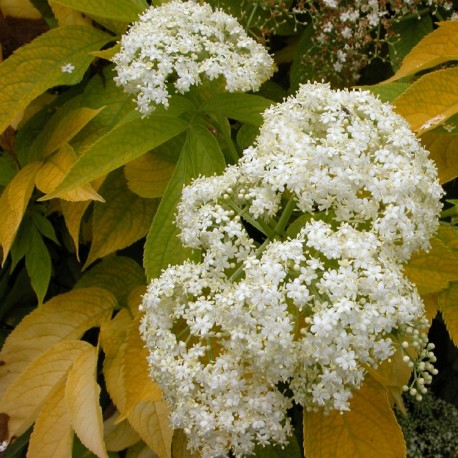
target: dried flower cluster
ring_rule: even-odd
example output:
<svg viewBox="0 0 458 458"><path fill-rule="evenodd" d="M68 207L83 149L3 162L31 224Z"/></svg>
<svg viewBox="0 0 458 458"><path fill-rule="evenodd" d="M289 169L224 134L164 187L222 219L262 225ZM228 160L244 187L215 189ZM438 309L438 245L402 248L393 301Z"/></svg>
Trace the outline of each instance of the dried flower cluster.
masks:
<svg viewBox="0 0 458 458"><path fill-rule="evenodd" d="M145 314L140 328L150 354L151 377L161 385L172 410L172 425L185 430L191 447L200 449L203 457L222 456L230 450L237 456L250 454L256 444L285 443L292 428L286 412L294 401L308 410L348 410L352 392L360 387L367 366L375 368L397 350L411 345L423 360L430 353L422 334L426 326L423 304L415 288L402 273L402 264L420 247L428 247L428 239L436 229L442 193L434 166L404 120L366 91L334 91L326 84L306 84L292 97L265 112L263 125L254 146L247 149L237 165L228 167L223 175L199 179L184 189L177 217L183 244L202 251L202 262L171 266L150 284L142 305ZM413 365L423 387L434 367L414 358Z"/></svg>
<svg viewBox="0 0 458 458"><path fill-rule="evenodd" d="M150 7L121 39L121 51L112 58L116 65L117 76L114 78L118 85L122 85L127 92L135 94L138 108L141 113L146 115L153 111L156 105L168 105L173 86L176 92L183 93L188 92L191 86L199 85L205 79L212 80L222 77L226 84L225 89L231 92L258 90L261 84L272 76L274 69L273 61L264 47L248 36L243 28L235 18L219 10L215 11L207 4L200 5L196 3L175 0L157 7Z"/></svg>

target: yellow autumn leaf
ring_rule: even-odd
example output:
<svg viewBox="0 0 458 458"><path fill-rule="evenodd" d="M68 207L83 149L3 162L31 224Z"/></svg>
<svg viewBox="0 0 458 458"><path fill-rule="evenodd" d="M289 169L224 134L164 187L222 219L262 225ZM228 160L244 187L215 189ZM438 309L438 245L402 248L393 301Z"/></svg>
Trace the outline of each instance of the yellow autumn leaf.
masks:
<svg viewBox="0 0 458 458"><path fill-rule="evenodd" d="M450 282L454 281L458 281L458 256L442 242L438 237L434 237L431 241L431 250L427 253L421 251L414 254L404 270L407 276L417 287L421 295L431 294L447 288Z"/></svg>
<svg viewBox="0 0 458 458"><path fill-rule="evenodd" d="M332 411L327 415L322 412L304 412L304 447L307 458L366 458L370 457L385 458L401 458L406 456L406 448L401 429L390 406L386 389L370 376L366 376L361 389L355 392L351 401L350 410L343 413Z"/></svg>
<svg viewBox="0 0 458 458"><path fill-rule="evenodd" d="M442 315L444 322L449 333L450 337L456 346L458 346L458 283L452 283L449 288L445 291L441 292L438 297L439 309Z"/></svg>
<svg viewBox="0 0 458 458"><path fill-rule="evenodd" d="M74 243L77 258L79 261L79 249L80 229L82 220L85 213L92 201L85 200L87 201L79 202L61 201L61 208L65 223L71 237ZM92 182L92 187L96 193L103 183L106 177L101 177Z"/></svg>
<svg viewBox="0 0 458 458"><path fill-rule="evenodd" d="M143 296L146 292L146 285L139 285L134 288L133 288L128 297L128 305L129 309L133 315L134 316L136 316L139 312L139 306L141 305Z"/></svg>
<svg viewBox="0 0 458 458"><path fill-rule="evenodd" d="M8 336L0 353L0 395L27 367L32 362L50 347L63 340L78 339L90 328L99 326L103 322L109 319L116 304L114 296L107 290L94 287L74 290L54 297L50 300L38 307L23 319Z"/></svg>
<svg viewBox="0 0 458 458"><path fill-rule="evenodd" d="M126 404L126 396L124 384L119 382L124 379L123 370L123 364L124 348L126 344L126 339L127 331L132 321L132 317L127 309L121 309L113 319L102 323L100 331L100 343L105 355L103 366L103 370L106 387L112 401L120 412L124 411Z"/></svg>
<svg viewBox="0 0 458 458"><path fill-rule="evenodd" d="M458 162L456 159L456 152L458 149L458 135L444 135L436 134L433 132L428 132L422 135L421 139L424 146L430 153L430 158L435 162L438 169L438 174L441 185L448 182L458 177Z"/></svg>
<svg viewBox="0 0 458 458"><path fill-rule="evenodd" d="M438 65L451 60L458 60L458 21L438 22L439 27L431 33L425 36L412 50L404 59L401 66L394 76L386 81L387 83Z"/></svg>
<svg viewBox="0 0 458 458"><path fill-rule="evenodd" d="M65 175L74 163L77 157L72 147L68 144L64 144L57 153L47 158L37 173L35 178L35 182L38 189L44 193L52 192L60 183L63 179ZM71 201L85 201L90 200L105 201L93 188L90 184L86 184L76 189L60 195L60 199Z"/></svg>
<svg viewBox="0 0 458 458"><path fill-rule="evenodd" d="M0 0L0 9L4 17L8 16L16 18L35 19L40 19L42 16L40 12L33 5L29 0Z"/></svg>
<svg viewBox="0 0 458 458"><path fill-rule="evenodd" d="M145 347L144 343L139 334L139 327L140 315L138 315L131 324L126 337L126 344L124 348L123 369L123 380L125 388L126 398L126 405L125 409L122 413L121 419L126 418L137 404L139 401L156 401L162 399L162 391L158 385L151 380L147 363L148 351Z"/></svg>
<svg viewBox="0 0 458 458"><path fill-rule="evenodd" d="M52 391L49 395L35 423L30 439L27 455L28 458L48 458L52 457L61 458L72 458L73 430L71 426L70 416L65 401L65 379L63 379L55 385Z"/></svg>
<svg viewBox="0 0 458 458"><path fill-rule="evenodd" d="M151 152L143 155L125 165L124 171L129 189L141 197L150 198L162 197L166 187L175 169L175 164L163 158L156 153Z"/></svg>
<svg viewBox="0 0 458 458"><path fill-rule="evenodd" d="M440 239L447 247L453 251L458 251L458 230L455 226L446 223L442 223L439 227L438 233L437 233L436 237Z"/></svg>
<svg viewBox="0 0 458 458"><path fill-rule="evenodd" d="M104 421L104 440L107 451L120 451L128 448L140 441L141 439L137 432L134 431L127 420L118 423L119 414L116 413Z"/></svg>
<svg viewBox="0 0 458 458"><path fill-rule="evenodd" d="M69 371L66 383L65 392L66 403L70 414L72 427L83 444L99 458L108 458L103 439L103 421L101 408L99 402L100 388L96 381L97 375L97 349L91 346L78 356Z"/></svg>
<svg viewBox="0 0 458 458"><path fill-rule="evenodd" d="M403 93L393 101L395 111L407 119L413 131L422 134L447 120L451 116L458 112L458 67L453 67L432 72L423 76L416 81Z"/></svg>
<svg viewBox="0 0 458 458"><path fill-rule="evenodd" d="M3 266L15 237L32 194L35 184L35 176L41 165L39 162L33 162L21 169L17 174L8 184L0 197L0 212L1 216L0 229L0 243L3 249Z"/></svg>
<svg viewBox="0 0 458 458"><path fill-rule="evenodd" d="M58 4L51 0L47 0L53 12L55 18L57 19L59 26L76 25L84 25L91 26L92 22L90 18L75 10L66 6Z"/></svg>
<svg viewBox="0 0 458 458"><path fill-rule="evenodd" d="M116 170L108 176L100 191L107 203L94 203L93 224L93 238L91 248L84 267L86 267L98 259L130 245L145 236L149 229L158 205L156 200L142 198L131 192L127 187L121 170Z"/></svg>
<svg viewBox="0 0 458 458"><path fill-rule="evenodd" d="M33 424L44 402L56 384L64 378L72 364L87 348L89 344L76 340L66 340L58 343L47 350L31 363L25 370L8 388L2 397L0 402L2 411L9 415L8 429L10 436L20 436Z"/></svg>
<svg viewBox="0 0 458 458"><path fill-rule="evenodd" d="M140 401L128 416L128 420L131 425L140 435L146 444L161 458L171 458L171 446L173 431L169 423L169 409L165 401Z"/></svg>
<svg viewBox="0 0 458 458"><path fill-rule="evenodd" d="M425 307L425 314L427 319L430 324L437 314L439 307L438 299L438 295L437 293L435 294L431 294L423 295L422 297Z"/></svg>
<svg viewBox="0 0 458 458"><path fill-rule="evenodd" d="M196 452L192 452L188 449L187 444L187 438L183 430L179 429L178 430L174 430L172 442L172 454L173 458L199 458L200 454Z"/></svg>

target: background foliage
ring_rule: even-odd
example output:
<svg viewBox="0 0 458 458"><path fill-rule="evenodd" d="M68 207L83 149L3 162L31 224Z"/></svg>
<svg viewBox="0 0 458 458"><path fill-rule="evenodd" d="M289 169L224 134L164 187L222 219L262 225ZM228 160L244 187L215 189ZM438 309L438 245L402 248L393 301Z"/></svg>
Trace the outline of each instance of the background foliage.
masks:
<svg viewBox="0 0 458 458"><path fill-rule="evenodd" d="M211 94L206 85L193 89L188 97L173 96L169 110L158 109L148 118L142 120L129 96L114 84L110 58L116 51L116 40L148 5L145 0L33 0L0 0L0 35L3 57L0 67L0 243L3 251L0 278L1 359L0 370L0 442L12 441L4 456L57 457L77 456L118 457L189 457L183 433L168 427L168 412L159 388L147 376L146 351L138 334L138 304L148 281L166 267L194 255L180 246L173 220L182 187L198 175L210 175L221 170L252 141L262 120L260 113L314 75L300 59L310 42L310 28L290 14L277 21L275 2L258 2L257 23L246 24L257 37L268 38L280 69L273 81L266 83L258 94ZM434 23L429 10L418 19L395 23L399 40L384 45L383 52L365 68L360 81L405 116L437 163L440 179L447 192L443 221L428 253L417 253L406 267L406 274L416 283L424 299L429 320L434 320L431 335L438 345L440 374L432 389L444 399L456 403L457 353L449 339L458 346L458 246L456 193L458 125L458 21ZM287 449L259 448L258 457L296 457L306 452L308 458L370 456L396 457L405 455L405 443L391 407L395 401L402 411L401 388L410 375L399 357L367 377L348 413L298 415L296 433ZM214 2L243 18L250 15L244 2ZM71 74L61 70L68 63L75 67Z"/></svg>

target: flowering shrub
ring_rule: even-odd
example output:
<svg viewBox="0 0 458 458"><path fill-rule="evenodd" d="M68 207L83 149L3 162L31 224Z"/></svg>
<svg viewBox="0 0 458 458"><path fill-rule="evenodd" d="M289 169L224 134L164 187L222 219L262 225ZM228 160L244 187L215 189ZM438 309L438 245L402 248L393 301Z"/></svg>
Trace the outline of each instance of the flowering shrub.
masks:
<svg viewBox="0 0 458 458"><path fill-rule="evenodd" d="M121 39L121 50L114 58L117 74L115 81L124 87L126 91L135 94L139 111L144 114L150 113L156 104L167 107L170 96L168 85L173 85L176 91L180 93L188 92L191 86L196 86L206 79L213 80L222 77L228 92L258 90L261 84L272 76L274 69L274 63L265 48L249 37L236 19L219 10L215 11L207 4L200 5L193 2L185 2L175 0L158 8L150 7Z"/></svg>
<svg viewBox="0 0 458 458"><path fill-rule="evenodd" d="M304 84L295 96L265 112L264 121L254 146L247 149L237 165L229 167L223 175L198 179L183 191L177 218L184 246L202 250L202 262L170 267L157 279L152 281L143 300L144 317L141 330L150 353L151 377L160 384L172 408L172 424L188 433L191 446L200 449L204 457L224 455L230 449L238 456L252 453L255 443L286 442L291 431L287 411L294 401L308 410L348 410L352 392L360 387L367 365L376 368L399 348L401 342L415 342L416 352L420 352L415 385L410 392L415 395L425 392L424 384L431 381L434 357L426 352L424 308L416 289L402 273L402 265L419 246L425 248L432 233L437 229L442 191L437 182L436 169L402 118L366 91L332 91L327 84ZM257 240L250 235L250 226L263 235ZM298 226L297 233L287 237L289 225ZM292 394L279 387L286 383Z"/></svg>

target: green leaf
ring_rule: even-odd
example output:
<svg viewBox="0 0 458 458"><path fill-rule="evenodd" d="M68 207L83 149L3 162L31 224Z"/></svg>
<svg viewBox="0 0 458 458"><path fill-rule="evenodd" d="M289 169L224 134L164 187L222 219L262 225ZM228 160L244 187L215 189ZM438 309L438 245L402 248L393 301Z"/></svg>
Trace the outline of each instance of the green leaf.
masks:
<svg viewBox="0 0 458 458"><path fill-rule="evenodd" d="M149 229L158 205L158 200L145 199L130 191L127 186L122 170L117 170L109 175L102 186L100 192L105 199L105 203L98 202L94 204L92 227L93 238L91 248L85 266L86 267L97 259L124 248L132 244L146 235Z"/></svg>
<svg viewBox="0 0 458 458"><path fill-rule="evenodd" d="M315 76L311 65L305 61L304 56L306 53L313 45L312 37L314 33L314 27L310 24L304 31L300 39L295 52L290 72L290 81L291 91L297 91L300 84L309 81L313 81Z"/></svg>
<svg viewBox="0 0 458 458"><path fill-rule="evenodd" d="M260 126L263 121L262 114L266 109L272 105L272 101L260 96L242 93L220 93L208 100L200 106L200 111L220 114L228 118L256 126Z"/></svg>
<svg viewBox="0 0 458 458"><path fill-rule="evenodd" d="M51 276L51 259L47 248L38 230L33 226L31 230L28 250L26 254L25 261L27 272L31 279L32 286L37 295L39 303L42 303L46 294Z"/></svg>
<svg viewBox="0 0 458 458"><path fill-rule="evenodd" d="M40 210L43 210L37 206L31 207L31 213L32 221L35 226L42 235L52 241L58 245L60 245L55 232L54 228L52 224L43 214Z"/></svg>
<svg viewBox="0 0 458 458"><path fill-rule="evenodd" d="M208 130L200 126L194 126L189 131L174 173L168 185L160 204L147 238L144 254L144 265L148 279L158 276L162 270L170 264L179 264L190 256L191 250L182 247L174 221L176 208L181 196L183 186L190 183L192 179L200 175L208 176L222 171L225 165L224 158L216 140Z"/></svg>
<svg viewBox="0 0 458 458"><path fill-rule="evenodd" d="M394 43L389 43L390 62L395 72L399 67L401 62L419 41L433 30L432 20L430 15L423 15L420 19L415 17L411 19L392 24L391 29L396 35L396 39Z"/></svg>
<svg viewBox="0 0 458 458"><path fill-rule="evenodd" d="M391 102L398 97L409 88L410 85L407 83L389 83L387 84L382 84L371 86L359 86L360 89L368 90L379 97L383 102Z"/></svg>
<svg viewBox="0 0 458 458"><path fill-rule="evenodd" d="M138 19L138 15L149 6L144 0L118 0L114 1L110 0L53 0L55 3L75 9L88 15L121 22L128 23L132 22Z"/></svg>
<svg viewBox="0 0 458 458"><path fill-rule="evenodd" d="M248 124L244 124L238 131L236 140L238 145L241 149L245 149L253 144L259 132L259 128Z"/></svg>
<svg viewBox="0 0 458 458"><path fill-rule="evenodd" d="M59 85L72 85L80 82L89 65L94 58L87 53L98 49L113 39L110 35L94 28L83 26L70 26L53 29L40 36L30 43L20 48L12 55L0 64L0 132L3 132L13 119L34 99L49 88ZM62 67L67 64L71 64L75 67L72 73L63 72Z"/></svg>
<svg viewBox="0 0 458 458"><path fill-rule="evenodd" d="M153 114L147 119L137 119L117 126L88 149L76 162L64 179L54 191L41 200L46 200L57 197L63 192L67 192L76 188L112 171L172 138L185 130L188 126L186 122L178 118Z"/></svg>
<svg viewBox="0 0 458 458"><path fill-rule="evenodd" d="M9 156L5 155L0 157L0 186L5 186L13 179L17 172L17 168L13 160Z"/></svg>

